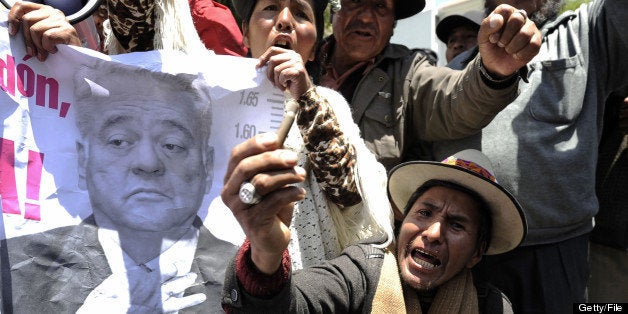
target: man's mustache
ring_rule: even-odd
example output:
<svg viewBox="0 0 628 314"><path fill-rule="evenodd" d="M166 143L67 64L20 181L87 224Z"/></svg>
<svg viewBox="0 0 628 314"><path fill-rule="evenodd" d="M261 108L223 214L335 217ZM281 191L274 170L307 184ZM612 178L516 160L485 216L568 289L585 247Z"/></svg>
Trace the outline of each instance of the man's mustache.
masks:
<svg viewBox="0 0 628 314"><path fill-rule="evenodd" d="M368 32L372 34L372 35L376 35L377 33L377 29L373 23L364 23L360 21L356 21L356 22L351 23L346 27L346 31L350 32L353 31L357 31Z"/></svg>

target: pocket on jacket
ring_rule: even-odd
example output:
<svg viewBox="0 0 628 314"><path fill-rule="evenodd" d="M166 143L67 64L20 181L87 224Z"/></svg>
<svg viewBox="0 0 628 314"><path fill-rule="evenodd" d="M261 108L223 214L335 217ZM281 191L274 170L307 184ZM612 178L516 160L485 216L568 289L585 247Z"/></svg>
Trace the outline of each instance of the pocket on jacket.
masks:
<svg viewBox="0 0 628 314"><path fill-rule="evenodd" d="M400 155L400 151L398 145L398 141L395 137L396 130L395 127L395 119L392 113L390 103L376 98L366 110L362 119L361 124L362 133L363 137L367 143L367 147L378 156L381 162L387 158L392 158L396 160Z"/></svg>
<svg viewBox="0 0 628 314"><path fill-rule="evenodd" d="M364 114L366 119L371 120L375 120L370 123L376 122L382 124L383 127L392 128L394 125L394 118L389 101L382 101L376 98L371 105L366 109Z"/></svg>
<svg viewBox="0 0 628 314"><path fill-rule="evenodd" d="M587 74L582 63L580 54L564 59L541 61L530 64L530 84L520 83L522 89L522 97L530 98L529 107L531 116L536 120L556 124L569 124L577 118L581 111L586 87L586 82ZM532 95L523 95L526 93L532 93ZM541 79L535 76L541 76Z"/></svg>

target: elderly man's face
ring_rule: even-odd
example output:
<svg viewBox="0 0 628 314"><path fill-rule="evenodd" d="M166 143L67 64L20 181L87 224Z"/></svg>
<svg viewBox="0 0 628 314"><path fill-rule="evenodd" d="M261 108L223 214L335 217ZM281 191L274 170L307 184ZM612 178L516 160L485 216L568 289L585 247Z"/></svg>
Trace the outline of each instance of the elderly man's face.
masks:
<svg viewBox="0 0 628 314"><path fill-rule="evenodd" d="M448 187L437 186L429 189L419 197L409 211L401 226L398 238L398 261L401 277L404 282L417 290L424 291L438 287L449 280L465 268L471 268L480 261L482 255L481 248L477 245L479 222L479 205L472 197L465 193Z"/></svg>
<svg viewBox="0 0 628 314"><path fill-rule="evenodd" d="M127 100L104 104L98 110L93 129L78 145L79 155L79 173L82 177L80 181L86 185L97 221L99 216L109 221L118 229L124 229L150 231L167 231L172 228L191 225L206 191L209 167L205 143L199 131L199 119L188 103L192 99L181 99L180 103L165 103L159 95L153 95L143 100Z"/></svg>
<svg viewBox="0 0 628 314"><path fill-rule="evenodd" d="M336 15L333 27L333 32L336 39L335 54L339 54L345 58L349 58L352 62L357 62L369 60L381 53L388 43L393 33L394 17L394 0L363 0L359 1L351 0L343 0L341 3L341 9Z"/></svg>

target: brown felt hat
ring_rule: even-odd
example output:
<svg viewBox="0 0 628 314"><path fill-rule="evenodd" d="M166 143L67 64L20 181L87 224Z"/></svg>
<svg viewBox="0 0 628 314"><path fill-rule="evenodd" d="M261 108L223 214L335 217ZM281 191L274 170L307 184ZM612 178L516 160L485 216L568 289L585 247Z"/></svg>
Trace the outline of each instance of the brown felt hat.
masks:
<svg viewBox="0 0 628 314"><path fill-rule="evenodd" d="M413 161L400 164L391 170L389 175L388 186L389 197L396 207L403 210L414 192L426 182L433 179L447 181L460 185L478 193L489 206L492 222L492 235L489 246L485 254L490 255L503 253L511 250L518 246L524 238L527 231L526 219L521 206L511 193L498 184L492 172L492 166L490 160L480 151L469 149L457 153L441 162L425 161Z"/></svg>

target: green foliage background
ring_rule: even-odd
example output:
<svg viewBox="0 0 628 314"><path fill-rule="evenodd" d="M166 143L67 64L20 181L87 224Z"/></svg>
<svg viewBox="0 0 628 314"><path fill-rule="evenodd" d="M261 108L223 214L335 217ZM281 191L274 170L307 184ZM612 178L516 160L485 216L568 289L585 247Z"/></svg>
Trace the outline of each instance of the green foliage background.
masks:
<svg viewBox="0 0 628 314"><path fill-rule="evenodd" d="M590 0L564 0L564 4L562 9L561 12L562 12L570 10L574 10L578 8L581 4L590 2L588 1Z"/></svg>

